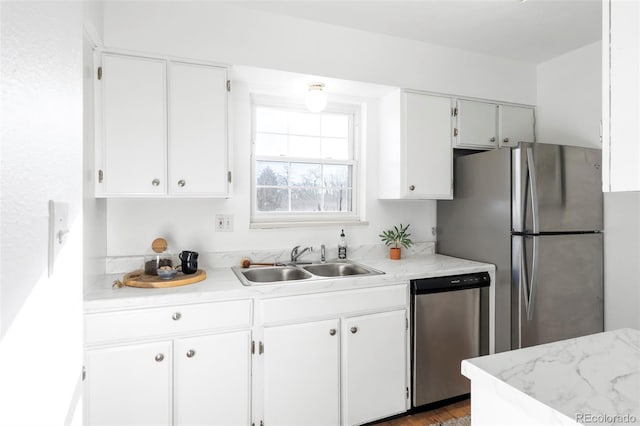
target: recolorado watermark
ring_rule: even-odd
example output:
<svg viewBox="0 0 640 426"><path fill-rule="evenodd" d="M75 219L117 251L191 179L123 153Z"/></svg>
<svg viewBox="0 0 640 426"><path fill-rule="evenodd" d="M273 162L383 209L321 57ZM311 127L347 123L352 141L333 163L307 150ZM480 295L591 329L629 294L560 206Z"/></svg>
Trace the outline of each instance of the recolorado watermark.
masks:
<svg viewBox="0 0 640 426"><path fill-rule="evenodd" d="M576 413L576 421L583 424L597 423L614 424L637 424L638 420L636 416L629 414L618 414L612 415L604 414L578 413Z"/></svg>

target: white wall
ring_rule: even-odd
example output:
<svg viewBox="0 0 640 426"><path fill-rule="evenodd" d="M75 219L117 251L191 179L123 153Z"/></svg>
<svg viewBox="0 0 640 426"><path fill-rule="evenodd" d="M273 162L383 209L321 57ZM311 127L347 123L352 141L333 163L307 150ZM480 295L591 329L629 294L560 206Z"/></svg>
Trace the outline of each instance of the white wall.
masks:
<svg viewBox="0 0 640 426"><path fill-rule="evenodd" d="M602 69L601 71L602 55L601 42L596 42L537 65L536 138L538 142L601 148L600 137Z"/></svg>
<svg viewBox="0 0 640 426"><path fill-rule="evenodd" d="M640 330L640 278L640 192L613 192L604 194L605 238L605 330L611 330L624 327L632 327Z"/></svg>
<svg viewBox="0 0 640 426"><path fill-rule="evenodd" d="M209 2L109 2L105 4L104 39L107 47L201 59L394 86L531 104L535 104L535 66L412 41ZM240 250L248 248L286 248L298 244L336 244L340 227L257 230L249 230L249 181L250 123L247 85L234 83L232 112L234 195L228 200L109 200L107 207L108 256L143 254L155 236L163 235L172 240L176 248L209 251ZM377 163L378 131L376 101L367 100L367 189L366 206L368 226L352 226L345 229L350 245L377 243L380 230L398 223L410 223L415 241L434 241L430 228L435 225L435 201L398 202L377 200L377 168L385 166ZM213 233L215 213L233 213L235 217L234 233Z"/></svg>
<svg viewBox="0 0 640 426"><path fill-rule="evenodd" d="M2 256L0 309L2 317L0 348L0 425L63 424L75 407L82 363L82 157L82 2L0 2L1 60L0 82L2 86L1 115L1 168ZM47 277L48 203L51 199L69 203L69 233L56 261L54 276Z"/></svg>

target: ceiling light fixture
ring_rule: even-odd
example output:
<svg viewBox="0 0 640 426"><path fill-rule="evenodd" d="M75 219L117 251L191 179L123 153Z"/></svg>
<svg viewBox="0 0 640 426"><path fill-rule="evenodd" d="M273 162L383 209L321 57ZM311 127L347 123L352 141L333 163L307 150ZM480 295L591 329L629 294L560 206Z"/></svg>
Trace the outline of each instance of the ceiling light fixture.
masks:
<svg viewBox="0 0 640 426"><path fill-rule="evenodd" d="M309 111L316 113L320 112L324 110L327 104L327 99L326 94L323 89L324 89L325 84L318 82L314 83L310 83L308 86L308 92L306 96L305 103Z"/></svg>

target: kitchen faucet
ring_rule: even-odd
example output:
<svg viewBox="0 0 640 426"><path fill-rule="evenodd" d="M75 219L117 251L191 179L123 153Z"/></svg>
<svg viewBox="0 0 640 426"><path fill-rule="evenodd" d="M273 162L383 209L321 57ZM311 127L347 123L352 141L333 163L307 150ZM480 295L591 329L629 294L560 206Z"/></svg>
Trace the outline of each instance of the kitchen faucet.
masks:
<svg viewBox="0 0 640 426"><path fill-rule="evenodd" d="M305 248L300 251L299 250L301 246L298 245L293 248L291 252L291 262L292 264L296 264L298 260L298 258L308 251L310 252L314 250L311 246Z"/></svg>

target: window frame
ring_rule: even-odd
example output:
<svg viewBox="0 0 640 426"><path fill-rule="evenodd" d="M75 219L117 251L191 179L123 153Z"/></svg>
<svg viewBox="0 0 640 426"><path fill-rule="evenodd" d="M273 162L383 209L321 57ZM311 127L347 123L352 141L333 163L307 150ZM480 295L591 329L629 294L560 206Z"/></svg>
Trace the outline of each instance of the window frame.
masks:
<svg viewBox="0 0 640 426"><path fill-rule="evenodd" d="M256 117L256 108L265 107L297 112L310 113L303 104L290 99L270 96L251 94L251 121L250 191L251 197L250 228L257 228L338 224L355 224L364 223L361 218L362 206L361 195L364 191L360 174L361 152L360 148L361 132L361 108L359 104L339 103L329 103L322 113L334 113L349 115L349 149L351 160L340 160L317 158L307 158L283 156L260 156L256 154L256 136L257 132ZM257 210L257 185L256 181L258 161L264 161L332 165L351 165L351 198L352 210L348 212L261 212Z"/></svg>

